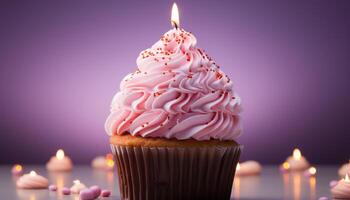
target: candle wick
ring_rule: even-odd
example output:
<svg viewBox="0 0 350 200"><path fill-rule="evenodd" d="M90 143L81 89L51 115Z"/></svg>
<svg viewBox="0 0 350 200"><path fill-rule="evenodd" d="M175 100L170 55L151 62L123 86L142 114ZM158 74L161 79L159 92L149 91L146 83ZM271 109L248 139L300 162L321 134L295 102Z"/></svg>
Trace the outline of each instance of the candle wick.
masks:
<svg viewBox="0 0 350 200"><path fill-rule="evenodd" d="M172 22L172 23L175 29L177 30L179 28L177 24L173 19Z"/></svg>

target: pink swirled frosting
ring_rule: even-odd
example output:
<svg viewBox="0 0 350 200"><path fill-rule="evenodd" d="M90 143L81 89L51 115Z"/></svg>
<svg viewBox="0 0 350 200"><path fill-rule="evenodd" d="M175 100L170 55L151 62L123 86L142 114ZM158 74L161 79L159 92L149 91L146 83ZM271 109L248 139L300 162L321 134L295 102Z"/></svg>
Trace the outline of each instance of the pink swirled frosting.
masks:
<svg viewBox="0 0 350 200"><path fill-rule="evenodd" d="M151 137L174 138L181 140L186 139L207 140L211 139L228 140L234 140L241 133L240 122L240 99L232 90L233 85L231 80L221 71L219 66L202 50L196 47L196 38L192 34L181 29L173 29L164 34L159 41L150 48L140 53L137 62L138 69L125 77L120 85L120 91L114 96L111 106L111 112L105 124L106 131L110 135L123 134L127 132L134 136Z"/></svg>

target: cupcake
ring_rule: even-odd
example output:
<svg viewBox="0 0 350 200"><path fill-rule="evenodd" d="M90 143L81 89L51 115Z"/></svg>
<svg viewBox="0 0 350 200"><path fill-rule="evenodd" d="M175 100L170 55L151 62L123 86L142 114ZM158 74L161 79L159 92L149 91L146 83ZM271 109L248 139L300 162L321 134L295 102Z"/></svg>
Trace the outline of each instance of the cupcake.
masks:
<svg viewBox="0 0 350 200"><path fill-rule="evenodd" d="M159 199L230 199L235 170L240 154L240 146L235 140L240 134L240 98L234 93L232 81L223 73L213 59L207 55L205 51L196 47L196 39L193 34L182 29L173 29L164 34L152 47L140 53L137 59L137 70L125 77L120 85L120 91L114 96L111 106L111 112L105 124L106 131L110 137L110 143L117 165L121 198L130 200Z"/></svg>

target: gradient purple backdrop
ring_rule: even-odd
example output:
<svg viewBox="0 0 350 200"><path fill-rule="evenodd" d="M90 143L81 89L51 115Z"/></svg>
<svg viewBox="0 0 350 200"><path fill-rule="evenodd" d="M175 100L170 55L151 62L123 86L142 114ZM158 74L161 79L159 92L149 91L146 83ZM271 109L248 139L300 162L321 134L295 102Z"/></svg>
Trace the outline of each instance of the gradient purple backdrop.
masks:
<svg viewBox="0 0 350 200"><path fill-rule="evenodd" d="M171 28L169 20L172 1L68 1L11 1L0 2L0 132L0 163L44 163L59 148L64 148L76 163L87 163L96 155L109 152L108 138L104 131L104 122L109 112L109 105L114 94L118 90L121 79L136 68L136 58L141 51L151 46L165 32ZM345 163L350 156L350 121L350 77L350 1L178 1L182 28L194 33L198 41L198 46L204 48L233 80L236 89L243 99L244 134L238 140L245 146L242 159L256 159L264 163L280 163L297 145L313 163Z"/></svg>

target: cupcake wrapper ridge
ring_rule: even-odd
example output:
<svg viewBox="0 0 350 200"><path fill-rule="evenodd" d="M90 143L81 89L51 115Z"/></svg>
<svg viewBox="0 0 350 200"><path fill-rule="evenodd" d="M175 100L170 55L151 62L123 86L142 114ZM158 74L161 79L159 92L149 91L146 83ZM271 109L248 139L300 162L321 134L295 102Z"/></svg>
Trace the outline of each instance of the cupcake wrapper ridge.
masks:
<svg viewBox="0 0 350 200"><path fill-rule="evenodd" d="M238 162L241 150L241 146L199 147L153 147L127 146L115 145L111 144L112 151L115 157L118 173L120 194L122 199L136 200L195 199L213 199L217 200L224 199L230 199L235 170Z"/></svg>

